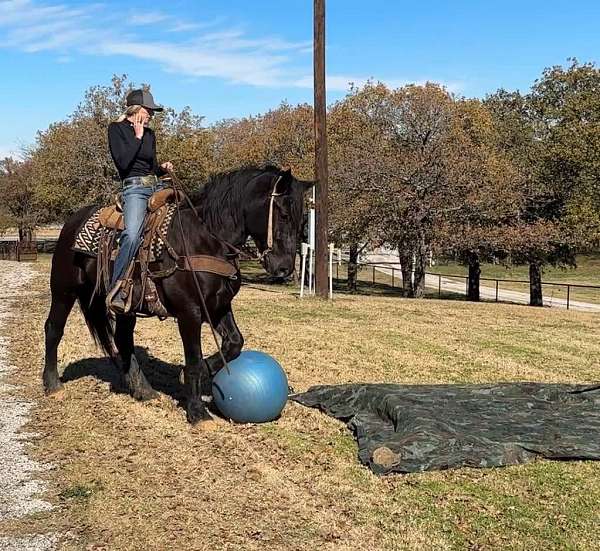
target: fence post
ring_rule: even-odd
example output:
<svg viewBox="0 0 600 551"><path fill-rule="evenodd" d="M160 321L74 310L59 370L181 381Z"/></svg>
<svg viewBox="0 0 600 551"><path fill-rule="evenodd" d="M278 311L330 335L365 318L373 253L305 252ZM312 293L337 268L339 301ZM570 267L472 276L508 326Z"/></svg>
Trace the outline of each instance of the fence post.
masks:
<svg viewBox="0 0 600 551"><path fill-rule="evenodd" d="M498 302L499 294L499 280L496 280L495 298L495 301Z"/></svg>
<svg viewBox="0 0 600 551"><path fill-rule="evenodd" d="M392 284L392 288L394 288L394 267L391 268Z"/></svg>
<svg viewBox="0 0 600 551"><path fill-rule="evenodd" d="M441 274L438 274L438 298L441 298L441 284L442 278Z"/></svg>
<svg viewBox="0 0 600 551"><path fill-rule="evenodd" d="M372 277L373 285L375 285L375 266L373 266L373 270Z"/></svg>
<svg viewBox="0 0 600 551"><path fill-rule="evenodd" d="M569 310L570 302L570 291L571 285L567 285L567 310Z"/></svg>

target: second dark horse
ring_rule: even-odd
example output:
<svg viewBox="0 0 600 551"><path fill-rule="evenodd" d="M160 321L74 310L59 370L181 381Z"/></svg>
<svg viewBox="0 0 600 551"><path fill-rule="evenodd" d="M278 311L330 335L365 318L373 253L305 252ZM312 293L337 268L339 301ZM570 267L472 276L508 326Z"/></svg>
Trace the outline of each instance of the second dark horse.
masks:
<svg viewBox="0 0 600 551"><path fill-rule="evenodd" d="M198 192L192 195L191 199L203 223L199 222L191 207L181 207L181 219L189 254L206 254L224 257L229 250L225 242L240 248L251 235L258 248L264 268L273 276L284 277L293 272L297 247L303 219L304 193L313 183L296 180L289 171L270 166L265 168L250 168L215 176ZM92 296L96 283L96 259L71 250L79 228L96 207L87 207L76 212L65 224L61 232L52 262L51 283L52 303L45 327L45 362L43 381L46 393L51 394L63 389L57 367L57 352L67 318L77 299L91 334L118 366L117 355L120 355L125 385L132 396L142 401L157 396L135 360L133 335L136 317L118 315L113 326L105 306L105 297L101 295ZM184 380L187 391L186 413L189 423L208 422L211 418L202 399L202 392L209 388L211 378L223 365L218 353L203 360L200 336L201 326L206 320L191 272L177 271L168 277L156 281L161 300L171 315L177 319L185 356ZM234 360L243 348L243 338L232 314L231 301L240 289L240 278L234 281L201 271L197 276L206 301L211 320L222 339L221 349L226 361ZM178 223L174 220L168 233L168 240L178 254L185 254Z"/></svg>

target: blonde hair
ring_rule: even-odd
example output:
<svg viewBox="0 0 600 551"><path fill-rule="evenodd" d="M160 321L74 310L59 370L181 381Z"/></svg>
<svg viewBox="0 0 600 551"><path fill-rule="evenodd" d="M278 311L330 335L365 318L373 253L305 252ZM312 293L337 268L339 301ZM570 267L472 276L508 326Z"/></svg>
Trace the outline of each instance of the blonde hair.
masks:
<svg viewBox="0 0 600 551"><path fill-rule="evenodd" d="M139 110L143 107L140 105L132 105L127 108L125 112L120 116L119 117L116 122L121 122L127 118L139 112Z"/></svg>

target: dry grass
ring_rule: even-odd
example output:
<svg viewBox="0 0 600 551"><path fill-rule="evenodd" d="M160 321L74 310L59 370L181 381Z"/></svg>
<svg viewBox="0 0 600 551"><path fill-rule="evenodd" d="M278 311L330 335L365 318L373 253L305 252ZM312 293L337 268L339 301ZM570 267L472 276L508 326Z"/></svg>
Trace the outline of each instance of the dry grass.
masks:
<svg viewBox="0 0 600 551"><path fill-rule="evenodd" d="M65 534L64 549L126 549L487 549L510 548L555 549L596 549L600 494L600 464L589 462L560 463L542 462L502 469L442 472L378 478L357 463L355 444L343 425L315 411L290 403L279 421L261 426L222 425L217 433L198 433L188 426L178 400L177 366L182 362L181 346L174 322L141 321L137 329L137 342L145 371L162 396L160 401L143 405L110 390L113 370L91 345L79 312L71 316L58 358L68 380L62 401L41 397L39 379L42 362L43 326L48 302L22 299L23 323L10 329L14 342L12 361L21 368L21 381L28 395L40 400L32 428L40 434L34 453L58 466L48 475L55 493L48 497L59 506L55 512L0 527L10 531L47 531L49 527ZM289 289L276 293L245 287L236 301L237 318L249 348L262 349L278 357L297 391L314 384L368 381L419 383L505 381L589 382L598 379L598 316L558 310L434 300L406 300L395 297L339 297L334 303L298 299ZM44 262L31 293L42 293L47 284L48 264Z"/></svg>

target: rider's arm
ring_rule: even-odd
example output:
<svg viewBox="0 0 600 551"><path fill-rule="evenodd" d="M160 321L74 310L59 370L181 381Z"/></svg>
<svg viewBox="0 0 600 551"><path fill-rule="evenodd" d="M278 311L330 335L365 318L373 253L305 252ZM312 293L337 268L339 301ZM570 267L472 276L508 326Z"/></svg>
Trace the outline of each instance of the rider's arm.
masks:
<svg viewBox="0 0 600 551"><path fill-rule="evenodd" d="M160 177L166 174L168 172L158 164L156 153L156 137L154 132L152 132L152 138L153 160L153 171L156 176Z"/></svg>
<svg viewBox="0 0 600 551"><path fill-rule="evenodd" d="M135 137L134 133L128 132L124 132L122 125L115 123L110 123L108 130L109 147L114 161L119 171L124 171L129 167L136 157L142 145L142 140Z"/></svg>

